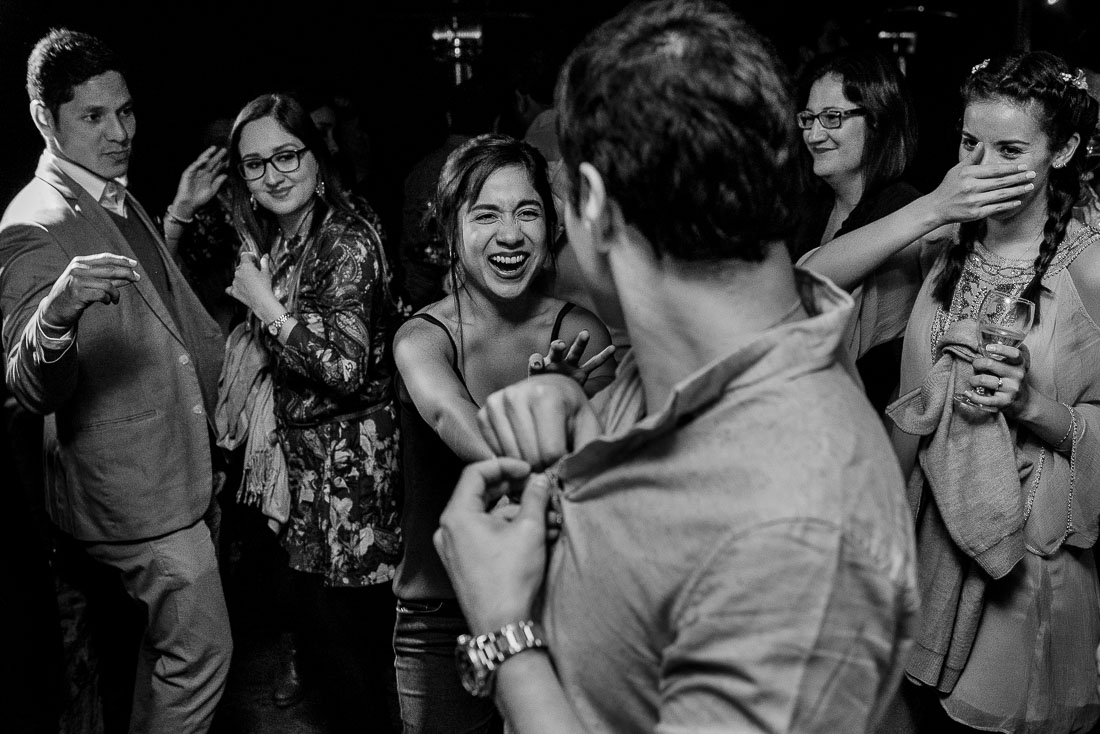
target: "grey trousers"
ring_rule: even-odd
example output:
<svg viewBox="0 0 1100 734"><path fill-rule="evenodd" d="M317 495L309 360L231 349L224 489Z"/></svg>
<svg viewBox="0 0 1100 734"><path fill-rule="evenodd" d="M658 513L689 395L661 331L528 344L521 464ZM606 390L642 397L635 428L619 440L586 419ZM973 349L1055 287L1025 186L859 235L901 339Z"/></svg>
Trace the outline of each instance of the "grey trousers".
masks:
<svg viewBox="0 0 1100 734"><path fill-rule="evenodd" d="M207 524L200 522L157 539L123 543L97 543L84 546L93 559L118 570L128 594L146 606L147 616L138 661L129 731L133 734L185 734L206 732L210 728L218 702L224 690L232 651L230 625L213 546Z"/></svg>

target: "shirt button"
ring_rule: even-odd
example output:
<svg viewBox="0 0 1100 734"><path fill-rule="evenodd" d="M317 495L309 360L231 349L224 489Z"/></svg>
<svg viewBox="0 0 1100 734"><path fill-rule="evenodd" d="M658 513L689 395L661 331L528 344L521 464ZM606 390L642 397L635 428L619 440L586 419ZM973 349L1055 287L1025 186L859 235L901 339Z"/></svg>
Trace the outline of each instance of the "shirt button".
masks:
<svg viewBox="0 0 1100 734"><path fill-rule="evenodd" d="M192 412L196 415L202 415L203 413L203 407L200 405L196 405L192 408Z"/></svg>
<svg viewBox="0 0 1100 734"><path fill-rule="evenodd" d="M190 363L190 359L187 354L183 354L179 356L178 360L181 365L186 365Z"/></svg>

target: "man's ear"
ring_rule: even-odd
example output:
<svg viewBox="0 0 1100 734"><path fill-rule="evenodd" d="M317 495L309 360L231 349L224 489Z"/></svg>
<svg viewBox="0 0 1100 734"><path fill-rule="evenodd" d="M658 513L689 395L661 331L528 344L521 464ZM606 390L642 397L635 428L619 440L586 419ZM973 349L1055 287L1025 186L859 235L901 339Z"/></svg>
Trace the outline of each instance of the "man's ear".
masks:
<svg viewBox="0 0 1100 734"><path fill-rule="evenodd" d="M55 118L51 112L43 102L39 100L34 100L30 102L30 113L33 121L36 127L44 138L50 138L54 137L56 124Z"/></svg>
<svg viewBox="0 0 1100 734"><path fill-rule="evenodd" d="M578 169L580 180L579 215L584 226L600 235L595 241L598 250L606 250L606 246L625 225L619 207L613 200L609 199L601 174L590 163L581 163Z"/></svg>

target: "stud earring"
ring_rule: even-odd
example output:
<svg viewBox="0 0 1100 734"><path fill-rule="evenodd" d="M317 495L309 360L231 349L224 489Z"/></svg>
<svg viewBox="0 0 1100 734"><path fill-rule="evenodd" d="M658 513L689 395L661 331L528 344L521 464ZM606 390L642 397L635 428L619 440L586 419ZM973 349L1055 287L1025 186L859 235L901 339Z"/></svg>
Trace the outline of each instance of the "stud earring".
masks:
<svg viewBox="0 0 1100 734"><path fill-rule="evenodd" d="M1052 163L1053 167L1057 169L1061 169L1065 167L1066 163L1063 161L1056 161Z"/></svg>

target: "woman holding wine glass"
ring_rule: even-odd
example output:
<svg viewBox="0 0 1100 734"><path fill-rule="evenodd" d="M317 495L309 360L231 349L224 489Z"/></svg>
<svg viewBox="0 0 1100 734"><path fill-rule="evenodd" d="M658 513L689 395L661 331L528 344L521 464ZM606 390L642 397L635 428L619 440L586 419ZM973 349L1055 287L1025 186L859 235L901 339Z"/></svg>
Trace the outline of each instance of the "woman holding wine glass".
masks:
<svg viewBox="0 0 1100 734"><path fill-rule="evenodd" d="M830 276L853 278L921 236L929 270L906 328L900 393L920 389L943 362L947 343L974 358L962 391L971 402L995 410L985 414L946 399L941 417L922 438L897 433L895 443L916 513L919 564L924 610L900 699L881 730L931 732L1001 731L1051 734L1089 730L1100 717L1095 651L1100 640L1100 592L1093 554L1100 505L1100 301L1100 232L1072 219L1073 204L1079 197L1086 139L1097 122L1097 103L1088 94L1083 75L1049 52L1015 54L976 65L964 83L959 160L937 190L889 216L823 246L808 265ZM992 291L1034 303L1034 322L1019 345L991 341L979 352L978 324L984 299ZM982 469L998 462L1010 470L995 487ZM959 445L969 448L974 464L951 464ZM1009 561L995 574L986 565L992 553ZM977 536L990 541L982 548L967 542ZM986 491L997 493L998 504L987 502Z"/></svg>

